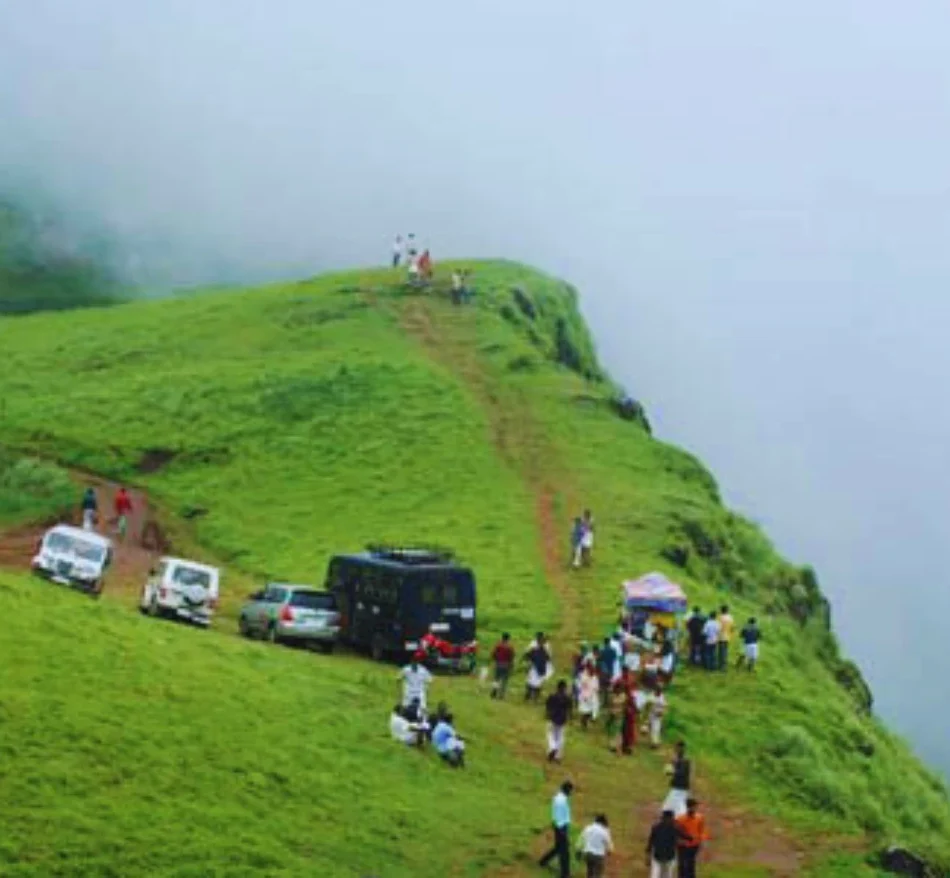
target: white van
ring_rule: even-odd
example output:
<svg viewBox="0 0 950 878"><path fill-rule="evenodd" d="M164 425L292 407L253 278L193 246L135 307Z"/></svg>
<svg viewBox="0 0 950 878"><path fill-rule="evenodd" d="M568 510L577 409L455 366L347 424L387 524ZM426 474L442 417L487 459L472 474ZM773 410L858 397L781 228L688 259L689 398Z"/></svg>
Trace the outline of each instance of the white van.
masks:
<svg viewBox="0 0 950 878"><path fill-rule="evenodd" d="M34 573L54 582L97 594L101 591L104 576L113 558L113 548L110 540L95 533L67 525L57 525L45 533L30 564Z"/></svg>
<svg viewBox="0 0 950 878"><path fill-rule="evenodd" d="M151 572L142 592L140 607L142 613L153 616L164 616L182 619L204 627L209 626L218 601L220 573L217 568L184 559L164 557Z"/></svg>

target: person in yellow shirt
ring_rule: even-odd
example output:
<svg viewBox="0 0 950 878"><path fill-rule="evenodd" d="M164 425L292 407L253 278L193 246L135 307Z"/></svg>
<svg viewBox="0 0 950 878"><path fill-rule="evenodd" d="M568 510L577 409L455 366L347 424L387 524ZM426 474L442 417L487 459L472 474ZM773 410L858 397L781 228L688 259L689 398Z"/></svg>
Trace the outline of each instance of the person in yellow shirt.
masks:
<svg viewBox="0 0 950 878"><path fill-rule="evenodd" d="M734 620L729 611L728 605L722 605L719 620L720 629L718 647L718 668L724 672L728 666L728 657L729 647L734 633L735 625Z"/></svg>

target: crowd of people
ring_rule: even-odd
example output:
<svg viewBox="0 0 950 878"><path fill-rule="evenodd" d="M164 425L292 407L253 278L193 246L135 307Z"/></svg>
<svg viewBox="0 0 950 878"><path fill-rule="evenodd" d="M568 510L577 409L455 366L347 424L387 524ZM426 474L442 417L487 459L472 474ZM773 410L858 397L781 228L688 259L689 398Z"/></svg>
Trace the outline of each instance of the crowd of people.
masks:
<svg viewBox="0 0 950 878"><path fill-rule="evenodd" d="M481 671L492 699L507 699L512 677L524 666L523 703L542 706L546 727L544 755L549 764L563 761L569 728L574 721L583 735L599 725L607 736L609 749L617 755L631 755L643 739L654 749L662 747L664 721L668 707L668 690L683 665L706 671L725 672L730 666L730 650L737 633L742 645L733 667L755 670L759 656L760 631L753 617L739 631L727 604L705 613L697 605L687 617L682 632L676 623L666 626L646 612L635 611L623 616L616 627L599 643L581 643L570 660L568 673L556 678L551 642L544 632L538 632L522 652L505 631L490 653L490 665ZM647 835L645 853L651 878L695 878L700 850L709 839L704 817L693 793L693 772L684 741L677 741L666 769L669 783L656 821ZM412 746L432 745L448 766L464 766L465 745L445 704L441 704L431 718L426 711L427 692L432 676L416 659L399 673L404 692L390 722L394 738ZM571 875L571 781L564 781L551 802L552 845L539 862L544 867L556 862L561 878ZM598 813L579 833L573 854L583 861L588 878L601 875L614 848L607 813ZM571 567L587 566L592 564L594 520L590 509L575 518L571 538ZM551 680L554 686L544 695Z"/></svg>
<svg viewBox="0 0 950 878"><path fill-rule="evenodd" d="M409 233L406 238L399 234L394 239L391 265L395 269L405 267L409 284L413 287L425 287L433 281L434 268L430 250L426 248L421 248L417 241L415 233ZM467 303L472 299L474 291L471 281L471 271L457 267L452 273L450 294L453 304L460 305Z"/></svg>

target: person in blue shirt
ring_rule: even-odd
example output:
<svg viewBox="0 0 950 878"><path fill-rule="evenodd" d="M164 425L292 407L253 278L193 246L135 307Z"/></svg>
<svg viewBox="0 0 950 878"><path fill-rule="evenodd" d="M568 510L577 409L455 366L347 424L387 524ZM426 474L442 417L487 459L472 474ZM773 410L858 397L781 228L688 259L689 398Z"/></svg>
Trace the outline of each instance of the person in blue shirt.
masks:
<svg viewBox="0 0 950 878"><path fill-rule="evenodd" d="M552 848L542 857L539 863L542 868L546 868L551 861L557 858L560 878L570 878L570 846L569 833L571 821L570 798L574 787L570 781L565 781L554 796L551 805L551 815L554 840Z"/></svg>
<svg viewBox="0 0 950 878"><path fill-rule="evenodd" d="M437 723L432 731L431 740L434 747L441 758L452 767L464 767L464 752L465 748L464 741L456 734L453 724L453 717L451 713L446 713Z"/></svg>

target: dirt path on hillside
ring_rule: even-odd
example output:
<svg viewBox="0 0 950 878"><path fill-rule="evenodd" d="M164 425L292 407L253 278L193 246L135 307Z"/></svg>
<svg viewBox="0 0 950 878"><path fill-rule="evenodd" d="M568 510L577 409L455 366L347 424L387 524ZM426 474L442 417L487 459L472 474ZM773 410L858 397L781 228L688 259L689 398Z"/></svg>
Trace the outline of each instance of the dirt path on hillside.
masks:
<svg viewBox="0 0 950 878"><path fill-rule="evenodd" d="M57 523L67 523L80 526L79 498L84 487L92 486L97 492L100 514L97 532L112 539L115 549L114 562L106 577L103 593L122 598L127 604L135 601L155 559L169 550L167 538L153 516L147 494L139 489L127 488L133 508L125 538L121 540L115 532L114 501L119 484L87 474L75 474L77 481L77 507L63 520L49 521L0 532L0 567L28 570L37 546L47 529Z"/></svg>
<svg viewBox="0 0 950 878"><path fill-rule="evenodd" d="M455 344L434 326L426 302L409 300L399 310L403 329L420 343L435 362L449 368L464 381L486 412L494 445L502 458L519 473L535 501L536 530L545 574L559 601L562 619L555 639L562 660L587 632L582 620L590 617L582 589L591 574L573 574L563 551L570 522L559 520L558 509L581 509L566 467L561 467L542 430L531 421L527 401L515 398L517 391L507 391L510 398L502 399L502 389L494 386L479 361L474 344ZM605 874L614 878L647 875L641 852L650 826L656 818L668 785L660 755L640 749L632 758L609 754L603 731L582 733L572 726L563 767L542 764L551 792L568 775L576 785L574 811L577 820L586 822L597 810L608 811L617 848ZM779 878L799 874L805 856L776 822L730 806L705 782L699 765L697 791L707 813L714 842L708 846L706 862L720 869L755 867ZM542 832L522 861L491 872L492 878L515 878L537 874L537 859L550 846L550 831ZM533 763L543 758L535 739L518 746L521 757ZM551 472L565 473L554 484Z"/></svg>

